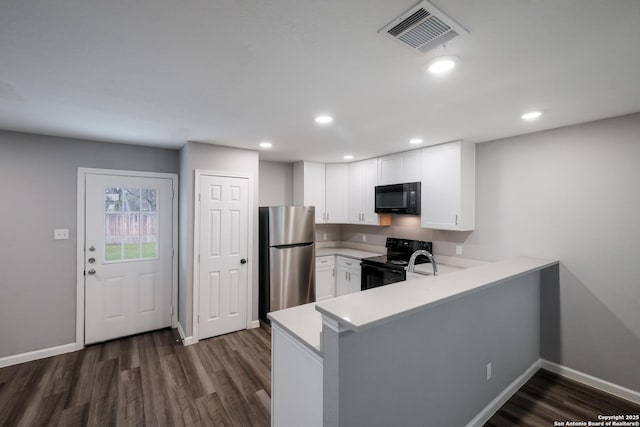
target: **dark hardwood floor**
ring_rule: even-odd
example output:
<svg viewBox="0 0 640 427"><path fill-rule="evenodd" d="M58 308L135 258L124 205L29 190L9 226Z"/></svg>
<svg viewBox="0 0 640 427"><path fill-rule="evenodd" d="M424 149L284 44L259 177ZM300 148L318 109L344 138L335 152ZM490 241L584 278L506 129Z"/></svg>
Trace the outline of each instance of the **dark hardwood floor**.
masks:
<svg viewBox="0 0 640 427"><path fill-rule="evenodd" d="M527 426L535 427L554 426L554 421L565 422L569 421L580 422L599 422L598 415L640 415L640 406L560 376L545 370L539 370L485 425L485 427Z"/></svg>
<svg viewBox="0 0 640 427"><path fill-rule="evenodd" d="M270 425L270 360L271 348L270 333L262 327L209 339L188 347L182 346L170 330L163 330L88 347L81 351L0 369L0 426L265 426Z"/></svg>
<svg viewBox="0 0 640 427"><path fill-rule="evenodd" d="M0 426L268 426L270 422L270 361L271 347L270 334L267 329L259 328L213 338L185 348L170 330L163 330L88 347L81 351L0 369ZM557 375L541 370L484 425L491 427L522 426L553 426L555 421L597 421L597 415L640 414L640 407Z"/></svg>

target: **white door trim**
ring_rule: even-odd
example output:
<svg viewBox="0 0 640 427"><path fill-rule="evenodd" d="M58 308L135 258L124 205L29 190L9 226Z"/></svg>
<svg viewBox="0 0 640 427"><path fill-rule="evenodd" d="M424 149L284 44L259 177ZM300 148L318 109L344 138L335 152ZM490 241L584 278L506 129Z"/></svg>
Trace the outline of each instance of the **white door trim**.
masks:
<svg viewBox="0 0 640 427"><path fill-rule="evenodd" d="M248 216L248 228L247 265L248 269L247 276L247 301L246 326L248 330L253 327L252 319L253 303L252 305L253 287L253 264L258 261L253 259L253 241L254 207L253 179L250 175L233 172L196 169L194 175L194 200L193 204L194 212L193 276L193 283L192 336L193 340L189 343L194 343L199 341L199 326L198 317L199 311L200 283L199 279L200 265L198 258L198 254L200 246L200 213L198 196L200 193L200 180L202 176L212 176L238 178L244 178L248 180L248 199L249 203Z"/></svg>
<svg viewBox="0 0 640 427"><path fill-rule="evenodd" d="M76 350L84 348L85 296L84 264L85 260L84 248L85 240L85 210L86 176L90 174L124 176L171 179L173 192L172 213L173 218L172 225L173 229L172 244L173 251L172 264L172 299L172 312L171 319L172 327L177 327L178 281L178 255L177 251L178 239L178 174L106 169L78 167L77 184L77 259L76 263L77 269L76 336Z"/></svg>

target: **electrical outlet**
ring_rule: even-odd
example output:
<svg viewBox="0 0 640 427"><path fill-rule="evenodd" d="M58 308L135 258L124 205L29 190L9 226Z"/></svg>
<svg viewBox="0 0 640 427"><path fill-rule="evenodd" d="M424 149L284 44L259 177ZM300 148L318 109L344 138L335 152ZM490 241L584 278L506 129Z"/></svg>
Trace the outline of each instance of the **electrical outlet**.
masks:
<svg viewBox="0 0 640 427"><path fill-rule="evenodd" d="M366 242L366 234L363 234L362 237L362 242Z"/></svg>
<svg viewBox="0 0 640 427"><path fill-rule="evenodd" d="M462 255L462 245L456 245L456 255Z"/></svg>
<svg viewBox="0 0 640 427"><path fill-rule="evenodd" d="M492 375L492 362L488 363L486 367L486 371L487 381L491 379Z"/></svg>
<svg viewBox="0 0 640 427"><path fill-rule="evenodd" d="M54 240L68 240L69 238L69 230L67 229L54 229Z"/></svg>

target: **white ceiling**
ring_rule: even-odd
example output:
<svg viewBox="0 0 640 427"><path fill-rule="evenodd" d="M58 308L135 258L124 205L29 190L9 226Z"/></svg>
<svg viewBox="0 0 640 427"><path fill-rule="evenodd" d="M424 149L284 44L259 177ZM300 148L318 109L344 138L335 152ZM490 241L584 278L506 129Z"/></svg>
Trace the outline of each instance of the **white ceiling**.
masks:
<svg viewBox="0 0 640 427"><path fill-rule="evenodd" d="M0 129L165 147L179 147L189 140L256 149L260 140L270 140L275 147L261 154L262 159L288 161L297 160L340 161L347 152L359 159L412 148L407 141L413 137L422 137L427 145L461 138L478 142L640 111L640 0L433 0L435 4L471 32L426 55L415 53L377 34L379 29L415 4L418 0L288 0L268 1L226 0L3 0L0 4ZM461 63L446 77L429 75L422 70L429 60L440 55L458 55ZM530 109L541 109L545 114L535 123L524 123L519 116ZM320 112L330 113L336 120L331 126L319 127L312 119Z"/></svg>

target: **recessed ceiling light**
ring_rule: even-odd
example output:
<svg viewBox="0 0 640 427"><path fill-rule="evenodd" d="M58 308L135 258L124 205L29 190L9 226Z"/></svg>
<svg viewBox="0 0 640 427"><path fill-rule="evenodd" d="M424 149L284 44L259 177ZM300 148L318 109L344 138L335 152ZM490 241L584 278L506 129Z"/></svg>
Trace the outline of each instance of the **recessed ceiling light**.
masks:
<svg viewBox="0 0 640 427"><path fill-rule="evenodd" d="M451 57L440 57L442 58L437 58L430 62L428 66L428 71L432 73L437 74L444 73L454 68L456 64L455 58Z"/></svg>
<svg viewBox="0 0 640 427"><path fill-rule="evenodd" d="M320 115L315 118L315 122L322 125L331 123L332 121L333 123L333 119L331 116L325 115Z"/></svg>
<svg viewBox="0 0 640 427"><path fill-rule="evenodd" d="M538 119L542 114L542 112L538 111L532 111L524 114L520 117L524 120L531 121Z"/></svg>
<svg viewBox="0 0 640 427"><path fill-rule="evenodd" d="M353 155L344 155L344 159L347 160L353 159Z"/></svg>
<svg viewBox="0 0 640 427"><path fill-rule="evenodd" d="M267 141L263 141L259 143L259 146L262 148L267 148L265 149L272 148L272 143L271 143Z"/></svg>
<svg viewBox="0 0 640 427"><path fill-rule="evenodd" d="M423 139L419 138L414 138L409 141L410 144L419 144L423 143Z"/></svg>

